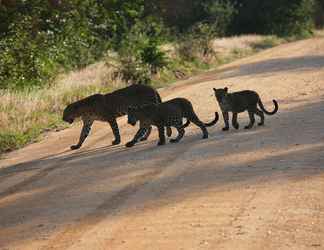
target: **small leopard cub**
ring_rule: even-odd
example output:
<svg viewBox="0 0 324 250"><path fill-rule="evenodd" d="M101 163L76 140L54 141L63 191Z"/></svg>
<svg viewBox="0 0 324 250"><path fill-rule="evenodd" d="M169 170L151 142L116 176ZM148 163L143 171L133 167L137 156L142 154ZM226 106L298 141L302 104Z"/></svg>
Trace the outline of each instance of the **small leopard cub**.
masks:
<svg viewBox="0 0 324 250"><path fill-rule="evenodd" d="M274 110L270 112L265 109L263 104L259 96L255 91L247 90L232 93L228 93L228 87L218 89L214 88L214 94L222 112L225 125L223 131L229 130L229 116L228 112L233 112L232 120L232 124L235 129L239 129L239 125L237 121L238 113L245 112L243 111L248 111L250 122L244 129L249 129L253 127L255 121L254 114L258 115L261 120L258 124L259 126L264 125L264 114L271 115L275 114L278 110L278 104L276 100L273 100L274 106Z"/></svg>
<svg viewBox="0 0 324 250"><path fill-rule="evenodd" d="M159 136L159 140L158 145L165 145L165 136L164 131L165 127L175 127L178 132L178 136L175 138L170 140L171 143L175 143L181 140L185 133L184 128L188 126L191 122L198 126L202 131L204 139L208 137L208 132L206 128L212 126L216 124L218 120L218 112L215 113L215 119L209 123L203 123L197 116L193 109L192 105L190 101L184 98L177 98L158 104L151 104L143 106L139 108L128 108L128 123L134 126L139 120L140 124L140 129L134 137L134 139L126 144L127 147L132 147L138 142L142 135L142 130L145 131L147 127L153 125L158 128ZM187 120L186 124L183 124L183 118L186 118Z"/></svg>

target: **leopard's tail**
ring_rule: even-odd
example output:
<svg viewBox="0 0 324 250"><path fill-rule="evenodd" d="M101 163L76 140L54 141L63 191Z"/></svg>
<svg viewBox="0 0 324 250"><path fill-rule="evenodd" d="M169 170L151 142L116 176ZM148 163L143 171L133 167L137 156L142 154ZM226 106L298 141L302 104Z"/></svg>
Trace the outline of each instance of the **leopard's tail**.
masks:
<svg viewBox="0 0 324 250"><path fill-rule="evenodd" d="M204 123L205 127L210 127L216 124L219 119L219 117L218 112L215 112L215 116L214 120L208 123Z"/></svg>
<svg viewBox="0 0 324 250"><path fill-rule="evenodd" d="M270 112L266 110L260 98L259 97L258 104L259 106L264 113L268 115L275 115L273 114L277 113L278 109L278 104L276 100L273 100L274 106L275 106L274 110Z"/></svg>
<svg viewBox="0 0 324 250"><path fill-rule="evenodd" d="M219 117L218 112L215 112L215 116L214 120L208 123L204 123L200 121L198 117L194 114L191 118L187 119L187 122L183 125L181 127L182 129L186 127L190 124L190 120L196 124L201 124L201 126L208 127L210 127L216 124L219 119Z"/></svg>

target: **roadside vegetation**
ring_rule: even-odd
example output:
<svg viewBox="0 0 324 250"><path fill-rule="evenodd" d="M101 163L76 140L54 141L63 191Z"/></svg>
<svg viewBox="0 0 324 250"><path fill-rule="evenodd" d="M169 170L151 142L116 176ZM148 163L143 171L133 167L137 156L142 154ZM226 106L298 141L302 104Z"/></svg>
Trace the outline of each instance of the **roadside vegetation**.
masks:
<svg viewBox="0 0 324 250"><path fill-rule="evenodd" d="M32 1L15 0L0 1L0 153L19 148L38 139L40 134L46 131L65 127L61 120L61 112L67 104L96 92L106 92L131 84L148 84L158 88L228 62L280 44L289 41L312 36L315 25L323 25L323 15L317 8L324 8L319 0L279 1L208 0L196 1L158 1L130 0L125 1L65 0ZM231 46L231 41L240 39L242 41ZM246 37L246 33L260 34ZM227 45L221 46L221 41Z"/></svg>

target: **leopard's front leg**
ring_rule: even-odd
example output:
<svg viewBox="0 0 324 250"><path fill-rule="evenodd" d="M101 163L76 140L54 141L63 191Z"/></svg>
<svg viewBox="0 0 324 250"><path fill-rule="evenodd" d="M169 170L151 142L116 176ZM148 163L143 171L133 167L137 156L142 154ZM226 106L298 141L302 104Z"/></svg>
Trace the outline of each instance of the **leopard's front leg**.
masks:
<svg viewBox="0 0 324 250"><path fill-rule="evenodd" d="M227 111L222 111L222 113L224 121L225 127L221 130L225 131L229 130L229 115Z"/></svg>
<svg viewBox="0 0 324 250"><path fill-rule="evenodd" d="M125 146L127 147L131 147L135 145L137 141L138 142L148 131L150 131L151 126L145 126L144 124L140 123L140 127L139 129L132 140L128 142L127 142Z"/></svg>
<svg viewBox="0 0 324 250"><path fill-rule="evenodd" d="M115 139L116 140L112 141L112 145L116 145L120 144L121 140L118 126L116 119L115 118L108 121L110 125L114 135Z"/></svg>
<svg viewBox="0 0 324 250"><path fill-rule="evenodd" d="M93 120L89 119L83 119L83 125L80 136L78 144L70 146L71 150L75 150L80 148L87 137L88 136L91 129L92 123L93 125Z"/></svg>
<svg viewBox="0 0 324 250"><path fill-rule="evenodd" d="M165 144L166 142L164 128L164 126L160 124L161 125L158 125L159 141L157 145L160 146Z"/></svg>

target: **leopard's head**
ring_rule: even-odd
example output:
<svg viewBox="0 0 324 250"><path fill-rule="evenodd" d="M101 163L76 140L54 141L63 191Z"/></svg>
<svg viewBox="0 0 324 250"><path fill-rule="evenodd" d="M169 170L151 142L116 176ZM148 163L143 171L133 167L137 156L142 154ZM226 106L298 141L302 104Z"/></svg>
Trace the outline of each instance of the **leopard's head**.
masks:
<svg viewBox="0 0 324 250"><path fill-rule="evenodd" d="M72 103L68 105L67 106L63 112L63 121L67 122L71 124L75 121L74 120L80 116L80 109L78 103Z"/></svg>
<svg viewBox="0 0 324 250"><path fill-rule="evenodd" d="M129 107L128 110L128 123L134 126L136 125L137 121L141 120L142 121L147 121L152 113L154 113L157 106L157 104L153 104L149 103L151 104L144 104L140 106L136 107Z"/></svg>
<svg viewBox="0 0 324 250"><path fill-rule="evenodd" d="M219 89L213 88L215 96L218 102L221 103L223 99L228 93L228 89L226 86L225 88L221 88Z"/></svg>

